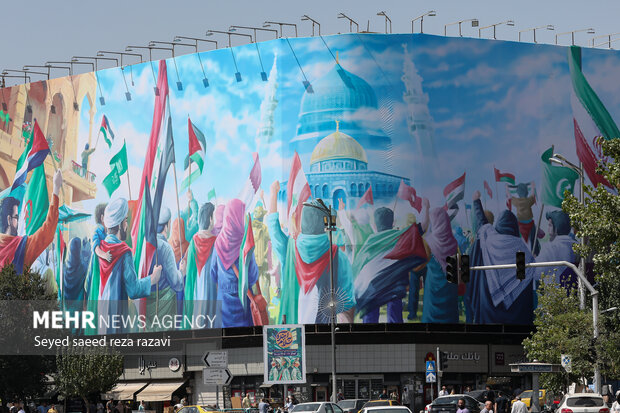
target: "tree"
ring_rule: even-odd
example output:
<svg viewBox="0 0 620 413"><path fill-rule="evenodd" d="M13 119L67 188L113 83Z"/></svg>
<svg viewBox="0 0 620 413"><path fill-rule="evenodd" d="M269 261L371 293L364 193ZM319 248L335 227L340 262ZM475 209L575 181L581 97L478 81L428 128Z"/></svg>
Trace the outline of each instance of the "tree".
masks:
<svg viewBox="0 0 620 413"><path fill-rule="evenodd" d="M56 357L57 371L54 375L54 381L59 392L66 397L77 396L83 400L87 408L87 413L90 413L90 404L87 397L92 392L103 393L111 390L117 382L123 371L123 357L119 354L113 354L94 349L71 347Z"/></svg>
<svg viewBox="0 0 620 413"><path fill-rule="evenodd" d="M54 358L38 355L8 355L12 350L16 349L15 342L27 335L23 333L31 324L24 322L24 318L14 310L26 310L27 302L40 301L49 301L50 308L57 307L56 295L47 293L45 282L40 275L26 268L21 275L16 274L13 265L8 265L0 270L0 300L3 307L0 312L3 316L0 320L0 347L3 353L0 357L0 398L5 406L7 401L18 400L41 395L45 392L48 375L54 370Z"/></svg>

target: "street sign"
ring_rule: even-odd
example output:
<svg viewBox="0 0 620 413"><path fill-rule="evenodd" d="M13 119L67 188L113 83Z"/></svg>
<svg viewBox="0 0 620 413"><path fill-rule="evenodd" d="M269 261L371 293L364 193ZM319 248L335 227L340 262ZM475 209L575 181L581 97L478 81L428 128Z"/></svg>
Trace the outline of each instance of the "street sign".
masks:
<svg viewBox="0 0 620 413"><path fill-rule="evenodd" d="M224 369L228 367L228 355L227 351L209 351L204 354L203 361L207 367L216 368L224 368Z"/></svg>
<svg viewBox="0 0 620 413"><path fill-rule="evenodd" d="M560 372L561 366L557 364L539 363L523 363L519 364L510 364L511 368L511 372L516 373L555 373Z"/></svg>
<svg viewBox="0 0 620 413"><path fill-rule="evenodd" d="M233 376L227 368L203 368L203 384L208 385L229 385L233 377Z"/></svg>
<svg viewBox="0 0 620 413"><path fill-rule="evenodd" d="M572 364L571 357L570 355L562 354L561 357L561 364L564 369L568 372L570 373L572 370Z"/></svg>
<svg viewBox="0 0 620 413"><path fill-rule="evenodd" d="M438 380L437 379L435 372L431 371L427 371L426 374L426 382L429 383L434 383Z"/></svg>
<svg viewBox="0 0 620 413"><path fill-rule="evenodd" d="M435 372L435 361L426 361L426 372Z"/></svg>

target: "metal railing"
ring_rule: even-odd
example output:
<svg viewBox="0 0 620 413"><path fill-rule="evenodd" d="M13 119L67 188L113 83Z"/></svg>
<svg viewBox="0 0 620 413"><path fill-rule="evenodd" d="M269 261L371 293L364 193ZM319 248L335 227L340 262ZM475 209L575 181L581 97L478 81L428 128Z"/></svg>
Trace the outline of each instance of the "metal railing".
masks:
<svg viewBox="0 0 620 413"><path fill-rule="evenodd" d="M82 166L75 161L72 161L72 169L74 173L81 177L85 178L88 182L93 183L95 182L96 175L92 172L90 171L86 171L86 176L84 176L84 172Z"/></svg>

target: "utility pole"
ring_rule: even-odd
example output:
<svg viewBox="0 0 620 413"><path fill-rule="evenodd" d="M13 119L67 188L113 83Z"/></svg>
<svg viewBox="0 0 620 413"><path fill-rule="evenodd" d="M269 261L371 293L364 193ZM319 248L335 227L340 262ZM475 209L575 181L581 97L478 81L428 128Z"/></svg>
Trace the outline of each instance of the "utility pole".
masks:
<svg viewBox="0 0 620 413"><path fill-rule="evenodd" d="M436 347L437 365L437 389L438 397L441 387L441 379L442 373L441 358L441 354L439 346Z"/></svg>

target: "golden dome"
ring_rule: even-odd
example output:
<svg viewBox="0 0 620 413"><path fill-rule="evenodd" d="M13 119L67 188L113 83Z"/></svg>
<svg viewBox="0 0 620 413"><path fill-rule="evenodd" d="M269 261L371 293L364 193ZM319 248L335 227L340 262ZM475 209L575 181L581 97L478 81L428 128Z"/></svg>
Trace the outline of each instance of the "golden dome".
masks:
<svg viewBox="0 0 620 413"><path fill-rule="evenodd" d="M367 163L367 158L363 147L352 137L337 130L324 138L316 145L312 153L310 163L312 164L323 161L335 159L352 159Z"/></svg>

